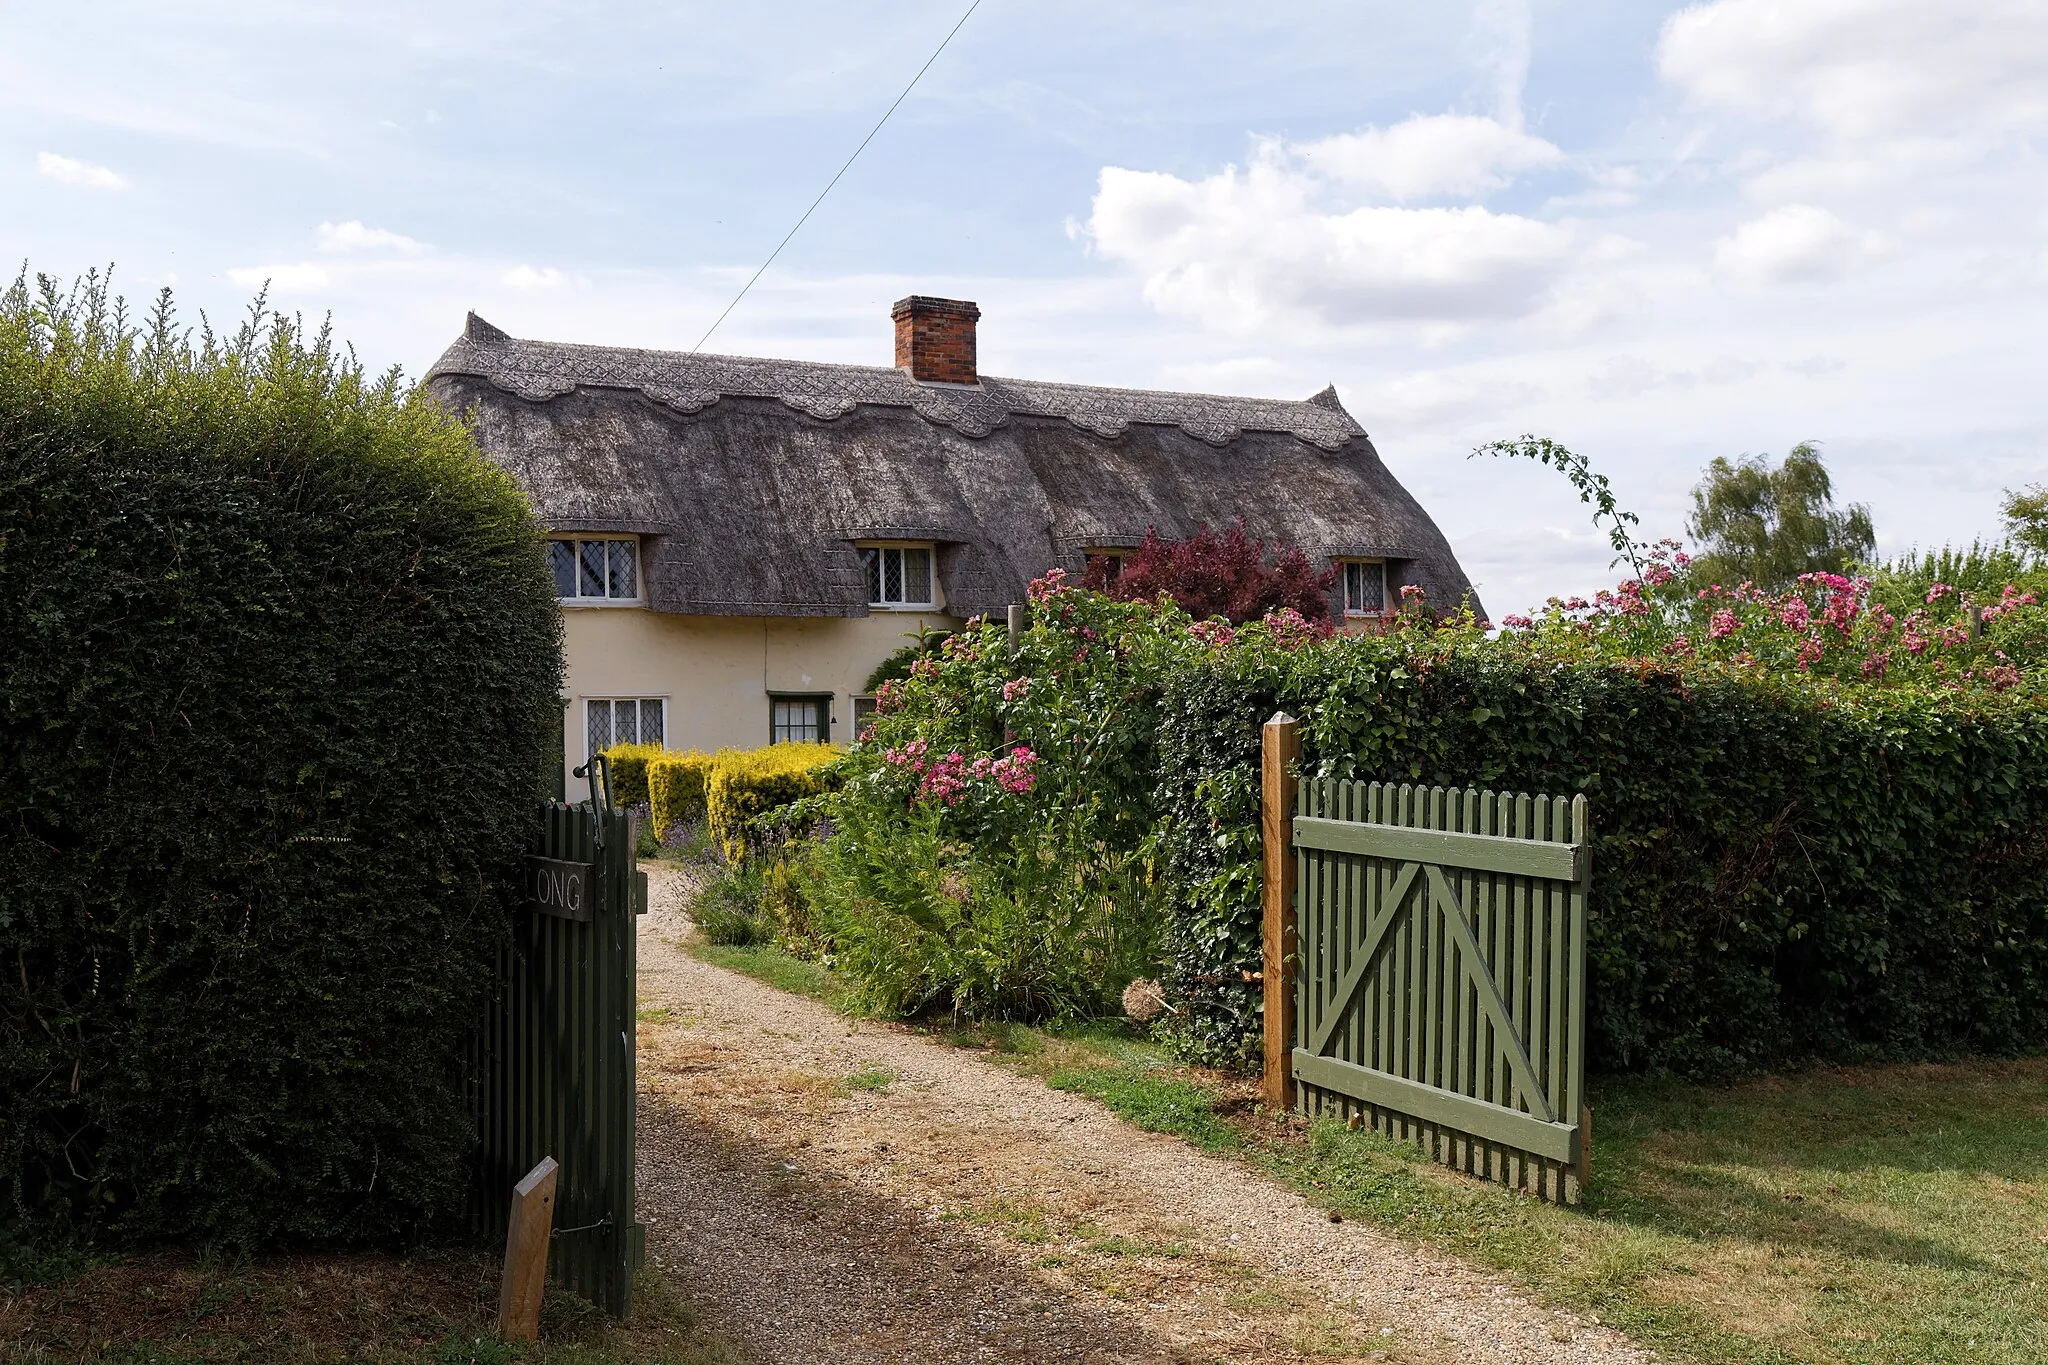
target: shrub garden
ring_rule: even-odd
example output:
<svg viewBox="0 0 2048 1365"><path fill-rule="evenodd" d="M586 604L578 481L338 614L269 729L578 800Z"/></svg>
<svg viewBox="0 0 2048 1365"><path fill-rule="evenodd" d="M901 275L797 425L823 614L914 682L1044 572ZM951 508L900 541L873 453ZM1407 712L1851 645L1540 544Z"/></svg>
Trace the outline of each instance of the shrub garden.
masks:
<svg viewBox="0 0 2048 1365"><path fill-rule="evenodd" d="M1782 591L1704 583L1669 543L1645 555L1640 573L1590 601L1559 601L1496 632L1464 613L1440 616L1411 592L1391 630L1342 636L1285 608L1249 622L1192 618L1170 600L1116 601L1051 575L1033 586L1030 624L1013 654L1002 626L973 621L883 690L873 730L821 776L831 790L798 803L807 837L756 842L745 876L796 906L763 931L851 976L871 1010L1064 1020L1111 1014L1134 977L1159 978L1167 1004L1158 1031L1191 1061L1250 1065L1260 1028L1258 726L1279 708L1300 717L1310 774L1590 796L1595 820L1589 1029L1595 1068L1713 1076L1802 1061L1913 1058L2037 1048L2048 1041L2048 710L2038 681L2048 653L2048 616L2024 577L1960 587L1908 566L1872 578L1810 573Z"/></svg>
<svg viewBox="0 0 2048 1365"><path fill-rule="evenodd" d="M368 376L327 339L258 310L233 334L193 333L176 322L167 296L137 326L95 278L69 294L20 281L0 299L0 903L0 1237L225 1243L382 1241L445 1226L465 1199L474 1131L457 1068L509 918L545 758L560 724L558 615L534 517L512 481L481 458L461 424L395 376Z"/></svg>

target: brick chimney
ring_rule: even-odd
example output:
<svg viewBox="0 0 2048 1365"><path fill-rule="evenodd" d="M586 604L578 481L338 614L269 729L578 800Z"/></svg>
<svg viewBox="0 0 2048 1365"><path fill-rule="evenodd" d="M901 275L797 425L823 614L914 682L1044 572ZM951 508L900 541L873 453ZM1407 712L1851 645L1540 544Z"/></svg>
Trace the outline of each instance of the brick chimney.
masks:
<svg viewBox="0 0 2048 1365"><path fill-rule="evenodd" d="M981 312L974 302L910 295L891 306L895 327L895 363L917 381L969 385L978 384L976 324Z"/></svg>

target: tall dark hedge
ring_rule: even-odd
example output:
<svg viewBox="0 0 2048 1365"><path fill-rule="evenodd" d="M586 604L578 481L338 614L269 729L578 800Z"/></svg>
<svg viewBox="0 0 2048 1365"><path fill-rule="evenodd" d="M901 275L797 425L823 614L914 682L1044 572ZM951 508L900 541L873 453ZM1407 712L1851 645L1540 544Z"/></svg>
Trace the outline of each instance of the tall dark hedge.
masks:
<svg viewBox="0 0 2048 1365"><path fill-rule="evenodd" d="M1158 809L1179 811L1164 849L1174 885L1172 986L1187 1003L1181 1041L1199 1056L1246 1059L1260 1025L1258 994L1243 978L1259 964L1257 725L1280 706L1303 719L1304 767L1316 774L1591 796L1595 829L1590 935L1589 1048L1595 1068L1709 1075L1808 1059L1906 1058L2048 1046L2048 700L2033 694L1779 682L1637 665L1545 661L1487 645L1407 647L1398 641L1353 641L1276 670L1269 659L1226 656L1179 673L1167 684L1160 735Z"/></svg>
<svg viewBox="0 0 2048 1365"><path fill-rule="evenodd" d="M91 279L67 296L17 285L0 302L0 1009L0 1225L128 1239L369 1241L427 1230L459 1207L469 1140L458 1061L509 914L513 873L559 713L559 619L534 519L516 486L482 459L460 424L394 375L371 379L319 336L258 312L233 338L191 337L174 323L167 294L144 326L130 331L101 283Z"/></svg>

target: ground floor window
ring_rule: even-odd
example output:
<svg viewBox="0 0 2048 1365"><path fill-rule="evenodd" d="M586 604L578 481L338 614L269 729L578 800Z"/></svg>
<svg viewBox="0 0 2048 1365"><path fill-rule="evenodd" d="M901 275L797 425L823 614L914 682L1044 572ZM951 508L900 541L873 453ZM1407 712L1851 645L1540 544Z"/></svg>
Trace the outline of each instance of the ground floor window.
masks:
<svg viewBox="0 0 2048 1365"><path fill-rule="evenodd" d="M852 698L853 714L852 720L855 737L865 740L878 712L878 703L876 697L869 695L857 695Z"/></svg>
<svg viewBox="0 0 2048 1365"><path fill-rule="evenodd" d="M1344 604L1346 616L1374 616L1383 614L1387 610L1386 589L1386 564L1379 560L1351 560L1343 562Z"/></svg>
<svg viewBox="0 0 2048 1365"><path fill-rule="evenodd" d="M827 694L816 695L773 695L770 699L770 743L809 742L830 742L831 695Z"/></svg>
<svg viewBox="0 0 2048 1365"><path fill-rule="evenodd" d="M632 743L665 743L665 698L593 698L586 700L586 758L619 744Z"/></svg>

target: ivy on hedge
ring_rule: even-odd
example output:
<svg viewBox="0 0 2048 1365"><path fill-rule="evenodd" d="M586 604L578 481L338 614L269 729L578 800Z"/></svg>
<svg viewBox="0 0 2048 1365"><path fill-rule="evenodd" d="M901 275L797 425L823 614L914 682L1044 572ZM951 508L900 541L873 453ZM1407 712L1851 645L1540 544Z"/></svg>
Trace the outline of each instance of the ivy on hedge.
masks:
<svg viewBox="0 0 2048 1365"><path fill-rule="evenodd" d="M559 711L559 621L536 524L515 485L481 458L459 423L393 375L371 379L318 336L256 311L236 336L195 338L176 327L166 295L140 331L130 330L100 280L66 295L18 283L0 302L0 821L0 1234L10 1225L139 1239L355 1241L413 1234L455 1214L464 1195L472 1133L458 1067L508 915Z"/></svg>

